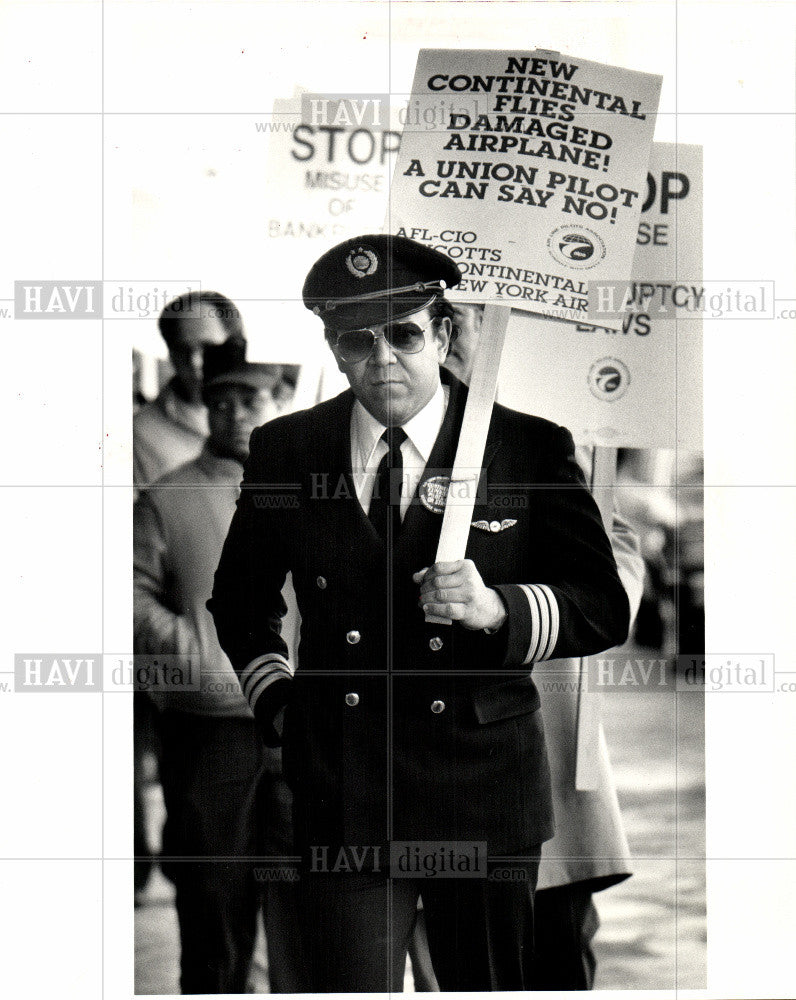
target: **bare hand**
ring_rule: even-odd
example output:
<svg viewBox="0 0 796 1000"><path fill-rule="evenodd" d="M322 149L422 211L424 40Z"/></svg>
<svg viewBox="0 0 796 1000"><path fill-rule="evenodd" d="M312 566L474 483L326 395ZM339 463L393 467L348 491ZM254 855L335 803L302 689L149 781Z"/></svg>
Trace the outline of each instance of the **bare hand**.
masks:
<svg viewBox="0 0 796 1000"><path fill-rule="evenodd" d="M419 603L425 613L458 622L468 629L475 630L487 628L496 629L502 625L507 614L504 604L497 591L485 585L473 561L466 559L453 562L439 562L414 574L413 581L421 585Z"/></svg>

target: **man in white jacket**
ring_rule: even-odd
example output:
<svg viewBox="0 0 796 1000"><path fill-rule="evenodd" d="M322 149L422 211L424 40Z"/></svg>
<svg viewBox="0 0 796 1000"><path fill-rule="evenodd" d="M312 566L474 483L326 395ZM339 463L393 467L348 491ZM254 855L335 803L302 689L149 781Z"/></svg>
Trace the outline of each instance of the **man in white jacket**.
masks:
<svg viewBox="0 0 796 1000"><path fill-rule="evenodd" d="M530 988L538 990L583 990L593 988L596 963L591 943L600 923L592 894L626 879L631 873L630 856L601 723L596 753L597 784L593 791L577 791L575 785L579 662L575 660L552 660L536 664L534 672L539 688L551 770L556 835L543 845L537 886L535 920L535 957ZM637 535L615 507L609 537L622 584L628 595L632 623L638 611L644 584L644 564ZM474 304L454 304L455 336L445 365L461 380L468 384L484 308ZM576 447L576 457L588 480L593 456L591 447ZM547 674L553 683L544 683Z"/></svg>

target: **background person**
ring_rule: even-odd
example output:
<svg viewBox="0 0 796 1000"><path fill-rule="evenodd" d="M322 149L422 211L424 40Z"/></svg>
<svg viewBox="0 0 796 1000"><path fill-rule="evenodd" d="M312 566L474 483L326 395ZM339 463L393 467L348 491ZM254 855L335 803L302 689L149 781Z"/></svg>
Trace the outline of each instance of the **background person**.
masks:
<svg viewBox="0 0 796 1000"><path fill-rule="evenodd" d="M157 707L156 722L160 743L160 773L167 816L164 830L162 868L175 885L181 947L180 984L183 993L245 993L255 937L258 893L250 861L234 860L256 855L256 798L264 767L277 776L280 762L271 750L269 759L231 665L218 644L213 622L205 606L222 546L234 508L251 431L277 413L271 390L280 373L279 366L246 363L242 339L205 348L203 401L207 404L210 434L199 455L158 480L140 495L134 510L134 633L136 655L185 658L200 669L198 690L155 690L149 693ZM275 939L286 928L275 928ZM280 970L271 970L275 982Z"/></svg>
<svg viewBox="0 0 796 1000"><path fill-rule="evenodd" d="M596 763L599 772L598 785L594 791L575 791L578 693L565 683L539 684L552 775L553 809L556 822L555 836L543 845L536 896L536 954L529 988L540 990L581 990L593 988L596 964L592 943L600 920L591 895L630 876L629 850L601 723ZM614 507L610 539L618 570L629 599L632 623L639 608L644 586L645 566L636 532ZM484 312L481 304L453 303L455 334L445 365L468 385ZM537 677L549 674L559 680L576 680L579 676L578 660L551 660L536 667ZM575 456L587 477L590 473L594 449L578 446Z"/></svg>
<svg viewBox="0 0 796 1000"><path fill-rule="evenodd" d="M207 413L202 398L202 361L204 347L231 339L245 344L243 323L239 310L228 298L215 291L189 292L175 299L164 308L158 320L159 330L166 344L174 374L154 399L140 407L133 418L133 464L134 484L139 487L148 485L180 465L195 458L201 451L208 433Z"/></svg>
<svg viewBox="0 0 796 1000"><path fill-rule="evenodd" d="M184 463L196 458L202 449L208 434L207 414L202 398L202 353L205 347L231 339L240 344L245 343L242 319L238 309L229 299L215 291L188 292L167 303L158 320L159 330L168 348L173 375L154 400L139 405L133 418L133 483L138 488L147 486ZM147 836L145 788L147 753L153 761L155 756L152 704L145 692L135 692L133 702L134 754L134 887L137 902L149 879L153 853Z"/></svg>

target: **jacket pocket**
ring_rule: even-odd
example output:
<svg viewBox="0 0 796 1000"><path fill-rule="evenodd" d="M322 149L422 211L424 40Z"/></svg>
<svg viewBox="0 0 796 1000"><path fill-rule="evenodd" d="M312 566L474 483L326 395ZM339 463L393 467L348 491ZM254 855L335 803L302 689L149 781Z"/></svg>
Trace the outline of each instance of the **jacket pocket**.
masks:
<svg viewBox="0 0 796 1000"><path fill-rule="evenodd" d="M479 723L485 724L536 712L540 706L540 696L531 676L527 675L474 691L472 695L474 711Z"/></svg>

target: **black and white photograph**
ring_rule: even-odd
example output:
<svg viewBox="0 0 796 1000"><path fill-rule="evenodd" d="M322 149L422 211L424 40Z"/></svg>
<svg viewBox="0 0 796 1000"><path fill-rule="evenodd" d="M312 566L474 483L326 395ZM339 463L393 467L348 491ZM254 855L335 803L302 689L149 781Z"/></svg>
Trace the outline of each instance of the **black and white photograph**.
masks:
<svg viewBox="0 0 796 1000"><path fill-rule="evenodd" d="M659 0L64 0L7 2L0 9L3 261L0 325L6 332L4 574L9 609L0 678L6 809L0 979L10 996L116 997L255 994L546 993L759 998L792 996L789 948L796 917L793 598L796 159L796 3Z"/></svg>

